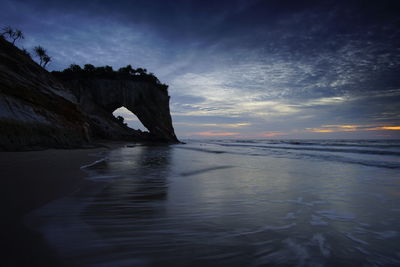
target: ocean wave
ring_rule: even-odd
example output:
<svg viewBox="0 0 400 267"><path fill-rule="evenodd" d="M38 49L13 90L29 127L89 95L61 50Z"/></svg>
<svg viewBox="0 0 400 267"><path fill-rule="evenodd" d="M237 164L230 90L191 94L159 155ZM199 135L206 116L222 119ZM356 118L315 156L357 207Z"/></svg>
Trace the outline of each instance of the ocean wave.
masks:
<svg viewBox="0 0 400 267"><path fill-rule="evenodd" d="M100 164L102 164L106 162L107 158L103 158L98 160L97 160L89 164L81 166L80 169L85 169L96 166Z"/></svg>
<svg viewBox="0 0 400 267"><path fill-rule="evenodd" d="M383 160L377 157L371 160L348 157L336 154L328 150L306 149L292 149L284 147L274 149L277 147L253 146L244 146L220 144L216 144L228 149L223 150L213 147L209 148L201 147L193 147L189 145L181 146L177 146L175 148L215 154L231 154L249 156L271 156L301 159L308 159L339 162L350 164L354 164L372 167L395 169L400 169L400 161L393 161ZM373 155L383 156L394 156L388 150L386 154L369 153ZM326 152L325 154L319 153L312 153L315 152ZM395 156L400 155L400 153L395 152ZM241 150L233 150L233 148L237 148ZM367 153L358 153L361 154L369 154ZM337 152L344 152L342 151L334 151Z"/></svg>
<svg viewBox="0 0 400 267"><path fill-rule="evenodd" d="M268 225L255 230L249 231L245 231L231 235L232 236L239 236L248 235L257 234L268 231L275 231L286 230L294 227L298 224L296 223L291 223L289 224L276 226L272 226Z"/></svg>
<svg viewBox="0 0 400 267"><path fill-rule="evenodd" d="M252 144L276 145L283 144L292 145L296 146L300 145L307 146L319 146L342 147L358 147L381 148L387 149L394 148L400 148L400 140L295 140L279 140L257 139L252 140L240 139L234 139L230 140L211 140L208 142L213 143Z"/></svg>
<svg viewBox="0 0 400 267"><path fill-rule="evenodd" d="M309 147L287 146L279 146L257 145L247 145L219 143L218 145L222 146L245 147L268 149L272 149L295 150L312 151L325 152L332 152L347 153L364 154L383 155L387 155L400 156L400 151L377 150L354 149L347 149L328 147L330 148Z"/></svg>

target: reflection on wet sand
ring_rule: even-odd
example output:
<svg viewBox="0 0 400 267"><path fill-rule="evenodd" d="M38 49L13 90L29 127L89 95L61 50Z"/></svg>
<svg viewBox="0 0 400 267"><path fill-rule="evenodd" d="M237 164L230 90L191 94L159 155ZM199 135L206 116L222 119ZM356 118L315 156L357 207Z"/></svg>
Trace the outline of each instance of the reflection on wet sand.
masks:
<svg viewBox="0 0 400 267"><path fill-rule="evenodd" d="M170 147L152 147L140 146L130 149L124 149L112 151L106 163L101 168L96 170L100 174L108 173L112 172L117 178L107 185L98 193L94 197L93 204L86 207L85 211L82 215L89 224L91 219L96 220L115 220L115 218L135 218L144 214L148 215L152 213L160 213L163 205L144 205L149 201L153 202L166 200L168 191L168 184L167 179L169 174L170 154ZM130 163L121 160L121 158L130 158Z"/></svg>
<svg viewBox="0 0 400 267"><path fill-rule="evenodd" d="M395 245L400 241L398 198L395 193L399 189L398 172L389 168L367 167L362 164L345 163L334 160L327 161L325 157L318 160L291 153L259 156L265 151L257 146L240 150L229 148L223 153L205 153L201 151L206 145L212 151L217 151L221 147L209 143L205 145L182 145L167 147L131 147L114 150L108 155L106 160L87 168L90 176L87 184L72 196L53 203L38 211L36 217L37 229L43 233L68 266L102 265L107 266L194 266L217 265L226 266L301 265L359 265L371 265L400 264Z"/></svg>

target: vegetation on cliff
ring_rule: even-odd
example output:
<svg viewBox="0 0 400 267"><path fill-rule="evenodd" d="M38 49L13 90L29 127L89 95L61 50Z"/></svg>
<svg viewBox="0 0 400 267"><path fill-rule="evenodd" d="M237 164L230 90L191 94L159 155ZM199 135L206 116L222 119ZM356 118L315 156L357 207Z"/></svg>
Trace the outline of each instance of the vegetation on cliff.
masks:
<svg viewBox="0 0 400 267"><path fill-rule="evenodd" d="M24 39L24 36L21 30L17 29L14 29L9 26L3 28L1 33L0 34L1 37L5 39L8 38L12 41L12 44L15 44L16 41L20 39Z"/></svg>
<svg viewBox="0 0 400 267"><path fill-rule="evenodd" d="M47 52L44 48L40 46L36 46L35 48L34 46L34 51L36 56L39 57L39 65L43 67L44 68L46 68L47 64L52 60L50 56L48 56Z"/></svg>
<svg viewBox="0 0 400 267"><path fill-rule="evenodd" d="M147 73L147 69L143 68L138 68L134 69L130 64L115 71L109 65L97 67L91 64L85 64L83 68L76 64L71 64L69 67L61 71L53 71L52 74L62 80L75 80L92 79L94 78L99 79L122 80L127 80L149 82L155 85L163 91L168 92L168 85L161 83L157 77L152 73ZM8 27L3 27L0 33L0 38L5 40L9 39L14 46L16 41L25 38L21 30L6 26ZM34 54L39 60L39 65L45 69L48 64L52 61L52 57L49 56L44 48L40 46L36 46L32 49ZM31 54L23 47L22 52L31 58Z"/></svg>
<svg viewBox="0 0 400 267"><path fill-rule="evenodd" d="M15 42L18 40L25 39L25 37L21 30L17 29L14 29L9 26L5 27L3 27L0 33L0 38L6 40L8 39L15 47ZM34 55L38 57L39 59L39 65L45 69L46 69L47 64L51 62L52 58L48 55L46 50L43 47L39 46L35 46L33 49ZM24 48L22 48L22 52L27 56L32 59L31 54Z"/></svg>
<svg viewBox="0 0 400 267"><path fill-rule="evenodd" d="M157 77L152 73L147 73L147 69L139 68L135 69L130 65L121 68L116 71L110 66L104 66L96 67L91 64L85 64L83 68L76 64L71 64L69 68L67 68L62 71L53 71L52 74L58 78L62 80L76 80L91 79L95 78L99 79L120 80L126 80L150 82L151 83L158 86L162 90L166 92L168 91L168 85L161 83Z"/></svg>

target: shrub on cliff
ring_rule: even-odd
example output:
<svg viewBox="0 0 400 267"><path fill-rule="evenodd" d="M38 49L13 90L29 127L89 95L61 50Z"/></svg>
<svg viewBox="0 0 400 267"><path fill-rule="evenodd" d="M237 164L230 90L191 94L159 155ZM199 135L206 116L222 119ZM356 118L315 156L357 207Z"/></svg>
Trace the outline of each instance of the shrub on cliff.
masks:
<svg viewBox="0 0 400 267"><path fill-rule="evenodd" d="M65 80L76 79L85 79L96 78L103 79L122 80L126 79L136 81L144 81L152 83L158 85L161 90L167 91L169 85L162 84L156 76L152 73L147 73L147 70L143 68L139 68L135 69L130 65L121 68L116 71L114 71L112 67L107 65L105 66L96 67L91 64L85 64L83 70L79 65L71 64L69 68L67 68L62 71L53 71L52 73L56 76L60 78Z"/></svg>
<svg viewBox="0 0 400 267"><path fill-rule="evenodd" d="M126 75L135 75L137 70L133 69L131 65L127 65L126 67L121 67L118 71L119 74L123 76Z"/></svg>
<svg viewBox="0 0 400 267"><path fill-rule="evenodd" d="M122 116L119 116L115 117L115 118L118 123L119 124L124 127L128 127L127 123L124 122L124 118Z"/></svg>
<svg viewBox="0 0 400 267"><path fill-rule="evenodd" d="M84 71L90 73L94 73L96 69L94 65L90 64L85 64L84 67Z"/></svg>

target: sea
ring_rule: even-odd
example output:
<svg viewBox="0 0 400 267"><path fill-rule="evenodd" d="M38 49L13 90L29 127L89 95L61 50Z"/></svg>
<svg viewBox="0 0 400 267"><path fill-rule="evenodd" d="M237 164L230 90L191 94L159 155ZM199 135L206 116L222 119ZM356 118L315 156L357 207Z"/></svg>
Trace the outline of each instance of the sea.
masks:
<svg viewBox="0 0 400 267"><path fill-rule="evenodd" d="M96 155L97 161L81 168L88 175L78 190L63 198L54 201L30 213L25 221L30 228L40 232L51 247L66 266L305 266L400 266L400 140L185 140L186 144L164 146L132 144Z"/></svg>

